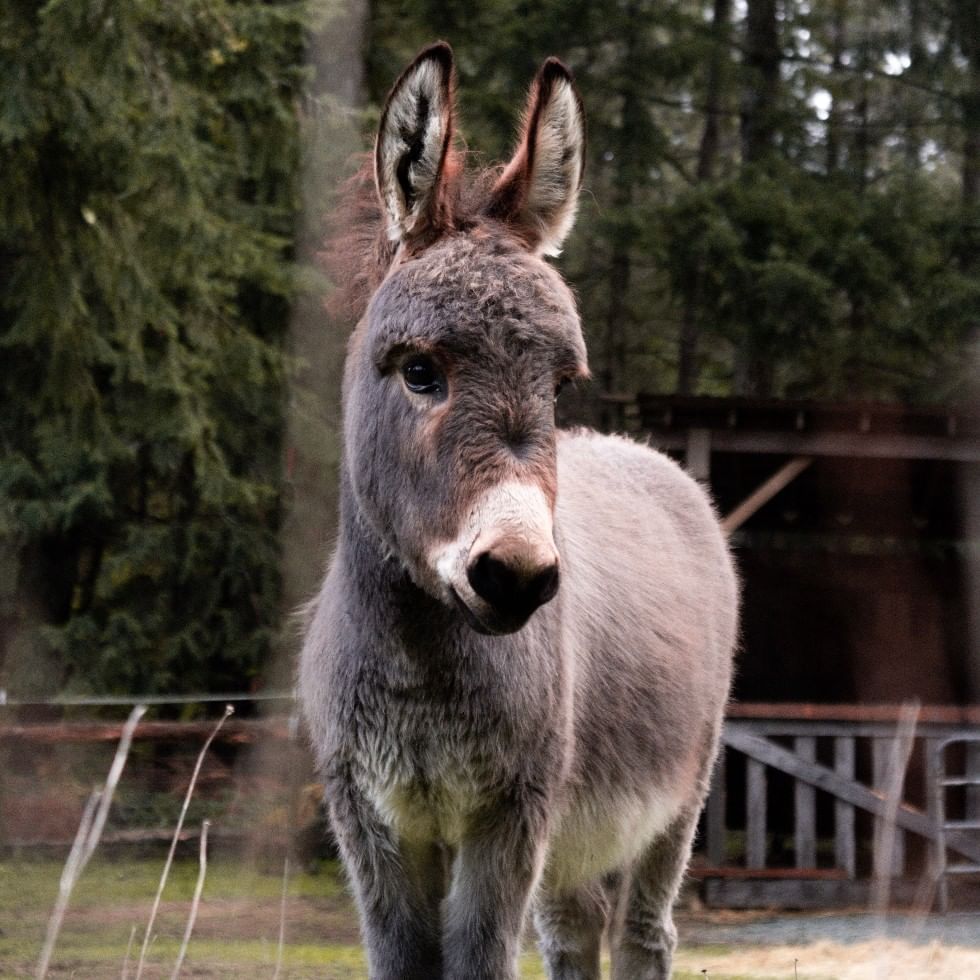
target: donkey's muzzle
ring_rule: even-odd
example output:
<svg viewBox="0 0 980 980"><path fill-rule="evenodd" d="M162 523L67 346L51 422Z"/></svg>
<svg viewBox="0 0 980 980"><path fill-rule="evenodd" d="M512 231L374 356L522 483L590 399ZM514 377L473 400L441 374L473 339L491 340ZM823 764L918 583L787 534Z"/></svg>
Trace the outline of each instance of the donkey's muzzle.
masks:
<svg viewBox="0 0 980 980"><path fill-rule="evenodd" d="M474 592L489 606L494 618L494 632L511 632L521 627L535 610L555 597L559 587L560 575L557 557L554 553L529 555L512 552L504 547L498 550L484 550L472 558L467 569L467 578Z"/></svg>

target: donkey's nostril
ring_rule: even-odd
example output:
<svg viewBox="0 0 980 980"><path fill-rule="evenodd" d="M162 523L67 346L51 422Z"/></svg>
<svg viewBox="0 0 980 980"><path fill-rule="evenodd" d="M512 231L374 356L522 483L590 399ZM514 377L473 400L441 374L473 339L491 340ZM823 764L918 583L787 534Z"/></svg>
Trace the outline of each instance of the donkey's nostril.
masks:
<svg viewBox="0 0 980 980"><path fill-rule="evenodd" d="M551 600L558 591L560 574L557 562L531 566L507 563L486 550L476 557L467 568L467 576L472 589L499 614L510 619L526 619L535 609Z"/></svg>
<svg viewBox="0 0 980 980"><path fill-rule="evenodd" d="M516 591L518 579L516 574L503 562L493 558L489 552L483 552L468 566L467 575L470 585L477 594L492 606L497 607L503 604L507 596Z"/></svg>
<svg viewBox="0 0 980 980"><path fill-rule="evenodd" d="M547 567L536 575L529 584L530 591L537 594L537 604L542 605L550 601L557 594L560 578L558 566L556 564Z"/></svg>

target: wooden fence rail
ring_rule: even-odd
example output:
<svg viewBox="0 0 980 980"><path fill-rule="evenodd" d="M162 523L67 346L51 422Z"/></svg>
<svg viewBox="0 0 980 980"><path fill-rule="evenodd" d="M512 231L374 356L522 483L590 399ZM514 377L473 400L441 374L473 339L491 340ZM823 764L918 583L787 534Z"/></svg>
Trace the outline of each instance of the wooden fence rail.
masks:
<svg viewBox="0 0 980 980"><path fill-rule="evenodd" d="M120 738L123 722L79 721L63 721L19 724L0 724L0 743L21 741L39 744L116 742ZM289 718L269 718L265 719L232 719L225 724L217 736L219 741L235 744L249 744L264 738L283 739L291 736L291 723ZM215 728L214 721L142 721L134 732L133 739L147 741L182 741L208 737Z"/></svg>
<svg viewBox="0 0 980 980"><path fill-rule="evenodd" d="M869 901L872 882L888 880L891 895L900 902L931 895L946 850L980 864L980 836L951 828L941 837L932 790L937 778L934 747L955 734L978 731L977 710L945 707L924 709L916 731L914 764L922 802L887 799L886 786L895 781L891 769L899 709L887 705L864 709L858 706L794 706L805 710L765 712L754 704L730 713L723 737L725 750L718 766L704 819L708 866L699 870L709 903L730 906L771 905L799 906L862 905ZM832 798L832 833L818 826L818 800L823 793ZM791 818L790 846L775 847L774 811L783 830ZM733 795L744 799L744 811L733 815L727 799ZM771 773L783 775L781 796L774 788ZM910 861L911 840L923 841L913 849L918 859ZM740 770L744 765L744 783L735 786ZM791 850L792 867L785 863Z"/></svg>

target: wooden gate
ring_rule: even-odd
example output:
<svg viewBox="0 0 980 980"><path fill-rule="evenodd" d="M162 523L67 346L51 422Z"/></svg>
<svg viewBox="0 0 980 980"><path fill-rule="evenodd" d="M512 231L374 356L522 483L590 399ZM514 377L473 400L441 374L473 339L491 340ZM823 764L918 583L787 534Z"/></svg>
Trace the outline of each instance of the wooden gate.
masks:
<svg viewBox="0 0 980 980"><path fill-rule="evenodd" d="M899 727L901 708L892 706L737 705L730 711L723 737L724 745L704 818L705 864L693 868L709 905L732 907L831 907L900 904L931 905L947 853L973 864L980 863L980 838L937 811L938 747L950 738L980 731L980 710L941 706L916 710L914 726ZM969 788L951 805L965 827L980 818L980 793L971 795ZM965 751L959 764L964 775L980 774L980 753Z"/></svg>

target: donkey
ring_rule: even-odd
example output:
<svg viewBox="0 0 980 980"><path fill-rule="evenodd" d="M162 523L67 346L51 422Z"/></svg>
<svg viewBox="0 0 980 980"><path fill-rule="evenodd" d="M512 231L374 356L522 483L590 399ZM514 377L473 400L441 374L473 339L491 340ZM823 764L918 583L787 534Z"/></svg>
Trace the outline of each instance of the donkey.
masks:
<svg viewBox="0 0 980 980"><path fill-rule="evenodd" d="M711 774L729 687L737 614L736 579L723 535L704 491L667 457L624 438L556 429L554 402L563 383L589 374L574 296L544 256L556 255L573 222L584 167L584 110L567 68L550 58L534 80L514 158L502 168L469 178L454 144L454 66L450 46L440 42L423 50L395 83L381 117L371 179L364 171L350 241L340 250L364 265L347 283L369 299L349 343L343 390L344 440L338 541L322 589L311 605L298 678L304 712L325 784L329 815L359 907L371 978L378 980L514 980L525 916L532 909L549 978L560 980L599 978L601 939L608 923L614 977L623 980L668 978L676 939L671 913Z"/></svg>

